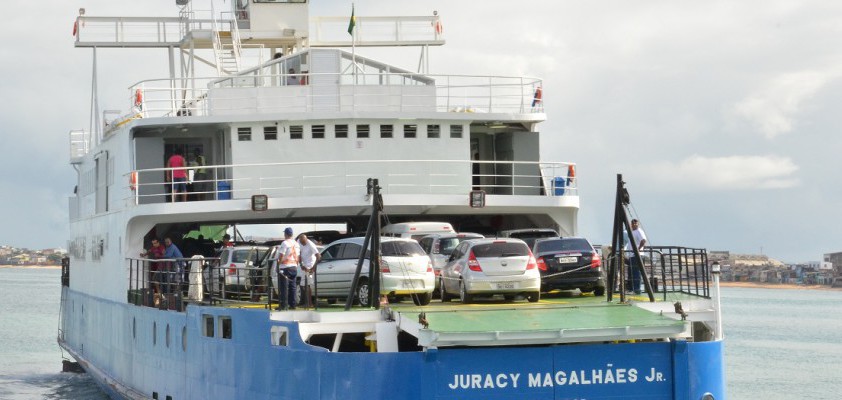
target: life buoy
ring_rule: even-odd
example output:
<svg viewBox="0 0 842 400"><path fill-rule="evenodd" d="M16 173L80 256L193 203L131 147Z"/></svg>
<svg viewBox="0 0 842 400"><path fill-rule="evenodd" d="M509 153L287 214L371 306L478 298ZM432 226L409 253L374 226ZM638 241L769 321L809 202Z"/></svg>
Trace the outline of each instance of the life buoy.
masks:
<svg viewBox="0 0 842 400"><path fill-rule="evenodd" d="M138 172L135 171L131 172L129 177L130 189L134 192L137 188L137 173Z"/></svg>
<svg viewBox="0 0 842 400"><path fill-rule="evenodd" d="M567 182L567 186L571 186L571 185L575 180L575 166L571 163L568 167Z"/></svg>
<svg viewBox="0 0 842 400"><path fill-rule="evenodd" d="M143 101L143 94L142 89L137 89L135 90L134 101L134 105L139 108L142 107Z"/></svg>

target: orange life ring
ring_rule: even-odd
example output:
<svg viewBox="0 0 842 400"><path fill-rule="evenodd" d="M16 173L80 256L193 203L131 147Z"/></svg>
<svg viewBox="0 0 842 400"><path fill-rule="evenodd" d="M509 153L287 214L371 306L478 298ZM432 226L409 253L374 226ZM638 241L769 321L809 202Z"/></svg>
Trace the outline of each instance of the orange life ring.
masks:
<svg viewBox="0 0 842 400"><path fill-rule="evenodd" d="M571 163L568 167L567 181L567 185L571 187L571 183L573 183L575 179L575 166Z"/></svg>
<svg viewBox="0 0 842 400"><path fill-rule="evenodd" d="M134 191L137 189L137 173L138 172L134 171L130 173L129 181L131 190Z"/></svg>
<svg viewBox="0 0 842 400"><path fill-rule="evenodd" d="M137 107L142 107L143 99L143 94L142 89L137 88L135 92L134 101L134 105Z"/></svg>

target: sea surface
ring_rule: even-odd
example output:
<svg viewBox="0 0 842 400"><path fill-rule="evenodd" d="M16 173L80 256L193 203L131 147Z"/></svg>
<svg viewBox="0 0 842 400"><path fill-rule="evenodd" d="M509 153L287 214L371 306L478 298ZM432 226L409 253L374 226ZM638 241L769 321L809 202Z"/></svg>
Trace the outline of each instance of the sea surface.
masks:
<svg viewBox="0 0 842 400"><path fill-rule="evenodd" d="M741 288L722 288L722 297L726 339L726 367L728 398L740 400L809 399L842 399L842 291ZM54 269L0 268L0 400L52 399L103 400L108 399L86 374L61 373L62 352L56 343L60 293L60 270Z"/></svg>

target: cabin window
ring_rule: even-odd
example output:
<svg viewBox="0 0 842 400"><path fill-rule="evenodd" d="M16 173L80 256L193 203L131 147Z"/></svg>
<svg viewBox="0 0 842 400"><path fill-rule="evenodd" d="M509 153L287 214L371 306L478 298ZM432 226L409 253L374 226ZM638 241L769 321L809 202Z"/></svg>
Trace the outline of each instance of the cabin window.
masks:
<svg viewBox="0 0 842 400"><path fill-rule="evenodd" d="M186 326L183 326L182 329L182 350L186 352L187 346L187 333Z"/></svg>
<svg viewBox="0 0 842 400"><path fill-rule="evenodd" d="M313 125L311 129L312 137L314 139L321 139L325 138L325 125Z"/></svg>
<svg viewBox="0 0 842 400"><path fill-rule="evenodd" d="M157 343L157 326L156 322L153 322L152 331L152 343L154 347Z"/></svg>
<svg viewBox="0 0 842 400"><path fill-rule="evenodd" d="M393 125L380 125L380 137L383 138L392 138L393 136Z"/></svg>
<svg viewBox="0 0 842 400"><path fill-rule="evenodd" d="M171 340L171 335L170 328L169 324L166 325L165 334L165 343L167 348L171 347L170 346Z"/></svg>
<svg viewBox="0 0 842 400"><path fill-rule="evenodd" d="M404 138L415 138L417 134L417 125L413 124L406 124L408 125L404 125Z"/></svg>
<svg viewBox="0 0 842 400"><path fill-rule="evenodd" d="M290 135L290 139L303 139L303 126L299 125L289 126Z"/></svg>
<svg viewBox="0 0 842 400"><path fill-rule="evenodd" d="M369 136L370 130L370 126L366 124L364 125L357 125L356 128L356 132L357 138L368 138Z"/></svg>
<svg viewBox="0 0 842 400"><path fill-rule="evenodd" d="M266 126L268 127L264 127L264 140L277 140L277 132L278 134L277 126Z"/></svg>
<svg viewBox="0 0 842 400"><path fill-rule="evenodd" d="M344 124L340 125L335 125L335 137L338 138L347 138L348 136L348 125Z"/></svg>
<svg viewBox="0 0 842 400"><path fill-rule="evenodd" d="M462 138L463 132L463 126L461 125L450 125L450 137L453 138Z"/></svg>
<svg viewBox="0 0 842 400"><path fill-rule="evenodd" d="M238 140L241 141L251 141L251 136L252 132L251 127L241 127L237 129L238 135Z"/></svg>
<svg viewBox="0 0 842 400"><path fill-rule="evenodd" d="M225 316L220 316L219 319L221 333L220 337L223 339L232 339L232 322L231 317Z"/></svg>
<svg viewBox="0 0 842 400"><path fill-rule="evenodd" d="M427 125L427 137L430 138L440 138L440 125L435 124L437 125Z"/></svg>
<svg viewBox="0 0 842 400"><path fill-rule="evenodd" d="M204 324L203 325L203 335L206 337L214 337L214 319L212 315L203 315Z"/></svg>

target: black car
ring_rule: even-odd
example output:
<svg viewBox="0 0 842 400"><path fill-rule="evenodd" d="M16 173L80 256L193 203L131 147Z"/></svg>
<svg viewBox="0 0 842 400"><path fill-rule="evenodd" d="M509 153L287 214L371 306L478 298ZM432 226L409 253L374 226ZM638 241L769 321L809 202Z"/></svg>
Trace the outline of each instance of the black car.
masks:
<svg viewBox="0 0 842 400"><path fill-rule="evenodd" d="M584 293L593 292L597 296L603 296L606 288L601 258L587 239L581 238L566 237L558 238L536 239L532 250L537 262L538 268L541 274L541 291L545 292L557 289L564 290L578 289Z"/></svg>

